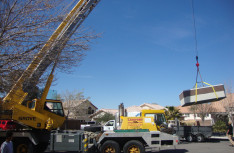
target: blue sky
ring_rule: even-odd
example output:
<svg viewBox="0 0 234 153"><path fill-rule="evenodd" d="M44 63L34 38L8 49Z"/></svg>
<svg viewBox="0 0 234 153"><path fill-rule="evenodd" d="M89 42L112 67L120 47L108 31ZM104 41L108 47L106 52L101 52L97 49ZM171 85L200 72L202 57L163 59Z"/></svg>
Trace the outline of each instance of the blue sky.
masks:
<svg viewBox="0 0 234 153"><path fill-rule="evenodd" d="M123 102L126 107L146 103L157 103L163 106L171 105L176 106L180 105L179 94L184 90L192 88L195 84L196 72L196 56L192 13L191 0L106 0L102 0L92 12L82 25L92 28L97 33L102 33L102 37L96 40L91 45L91 49L79 67L74 68L72 74L58 74L58 79L55 86L51 87L60 93L67 90L72 91L83 91L85 96L91 98L92 103L99 108L110 108L117 109L118 105ZM194 0L198 50L200 69L203 80L213 85L227 83L232 87L234 74L233 68L234 52L234 0Z"/></svg>

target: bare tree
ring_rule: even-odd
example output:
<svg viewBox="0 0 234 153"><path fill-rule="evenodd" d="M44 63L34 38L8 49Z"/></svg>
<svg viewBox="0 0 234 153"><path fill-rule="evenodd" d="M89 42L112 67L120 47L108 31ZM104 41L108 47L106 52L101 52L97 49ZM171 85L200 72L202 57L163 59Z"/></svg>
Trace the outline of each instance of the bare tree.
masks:
<svg viewBox="0 0 234 153"><path fill-rule="evenodd" d="M207 115L215 111L215 108L210 104L197 104L199 105L194 105L190 106L189 111L193 113L194 117L194 120L196 120L196 115L198 115L201 119L204 125L205 118Z"/></svg>
<svg viewBox="0 0 234 153"><path fill-rule="evenodd" d="M66 1L60 0L2 0L0 2L0 93L8 92L10 88L18 79L21 74L32 60L45 43L56 28L70 10L73 4L74 0L68 0ZM77 32L73 35L66 45L66 46L60 56L57 67L60 71L65 72L70 72L69 70L73 67L79 65L80 61L82 61L86 51L89 49L90 45L92 39L95 39L99 36L87 28L79 28ZM45 80L42 77L41 81Z"/></svg>
<svg viewBox="0 0 234 153"><path fill-rule="evenodd" d="M77 110L77 106L81 101L85 99L83 93L83 92L72 91L72 92L67 90L66 92L65 90L65 92L61 94L61 98L64 102L63 101L63 106L65 111L65 115L67 118L71 118L75 115ZM79 107L78 109L80 109Z"/></svg>
<svg viewBox="0 0 234 153"><path fill-rule="evenodd" d="M215 108L211 106L213 105L207 103L205 104L201 104L197 105L197 112L199 115L203 123L204 123L205 119L206 116L211 113L215 111Z"/></svg>

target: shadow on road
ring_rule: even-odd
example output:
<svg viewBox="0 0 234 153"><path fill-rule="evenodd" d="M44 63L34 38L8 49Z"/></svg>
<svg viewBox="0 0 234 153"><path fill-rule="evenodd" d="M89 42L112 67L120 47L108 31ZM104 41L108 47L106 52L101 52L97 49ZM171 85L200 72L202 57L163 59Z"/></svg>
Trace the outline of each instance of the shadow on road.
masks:
<svg viewBox="0 0 234 153"><path fill-rule="evenodd" d="M217 139L211 138L213 139L207 139L203 142L188 142L184 140L182 140L181 139L180 144L185 144L198 143L218 143L226 141L229 141L226 139Z"/></svg>
<svg viewBox="0 0 234 153"><path fill-rule="evenodd" d="M160 153L185 153L190 152L186 149L174 149L170 150L160 150Z"/></svg>

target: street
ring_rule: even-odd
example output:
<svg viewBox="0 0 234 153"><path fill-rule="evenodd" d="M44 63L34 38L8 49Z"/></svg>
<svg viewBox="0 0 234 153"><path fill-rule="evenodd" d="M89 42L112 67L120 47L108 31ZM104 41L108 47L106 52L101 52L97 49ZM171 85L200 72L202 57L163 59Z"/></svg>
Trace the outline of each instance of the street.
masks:
<svg viewBox="0 0 234 153"><path fill-rule="evenodd" d="M193 142L194 143L189 143L185 141L183 141L177 146L176 150L167 148L168 149L161 149L160 153L234 153L234 147L230 146L230 142L228 140L224 140L212 139L210 141L206 142L199 143ZM152 152L147 152L150 153Z"/></svg>
<svg viewBox="0 0 234 153"><path fill-rule="evenodd" d="M209 141L200 143L192 142L194 143L189 143L185 141L183 141L175 148L177 149L171 148L163 148L158 152L162 153L234 153L234 146L231 146L229 141L226 138L225 140L219 139L210 139ZM67 152L53 152L56 153L69 153ZM148 153L154 153L152 152L145 152ZM71 153L76 153L74 152L68 152ZM49 153L51 152L47 152L45 153ZM159 151L155 151L157 152Z"/></svg>

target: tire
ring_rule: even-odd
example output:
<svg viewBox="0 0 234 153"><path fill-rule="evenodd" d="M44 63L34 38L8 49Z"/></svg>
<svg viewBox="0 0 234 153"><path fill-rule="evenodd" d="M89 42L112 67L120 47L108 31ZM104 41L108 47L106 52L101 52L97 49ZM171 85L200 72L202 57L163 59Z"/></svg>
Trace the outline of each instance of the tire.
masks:
<svg viewBox="0 0 234 153"><path fill-rule="evenodd" d="M194 140L194 136L192 134L188 134L186 137L186 141L191 142L195 141Z"/></svg>
<svg viewBox="0 0 234 153"><path fill-rule="evenodd" d="M134 140L130 140L132 141L129 141L124 145L123 150L124 153L145 153L145 149L143 145L140 141Z"/></svg>
<svg viewBox="0 0 234 153"><path fill-rule="evenodd" d="M205 138L204 137L202 134L198 134L197 136L196 134L196 141L199 142L203 142Z"/></svg>
<svg viewBox="0 0 234 153"><path fill-rule="evenodd" d="M19 142L20 141L16 142L16 144L14 148L14 153L34 153L33 148L33 144L31 142L27 141L23 141Z"/></svg>
<svg viewBox="0 0 234 153"><path fill-rule="evenodd" d="M100 152L103 153L120 153L120 148L118 143L114 141L110 140L105 141L107 142L103 142L105 143L101 145Z"/></svg>
<svg viewBox="0 0 234 153"><path fill-rule="evenodd" d="M84 127L84 131L94 132L98 132L102 131L102 127L100 126L86 126L88 127Z"/></svg>

